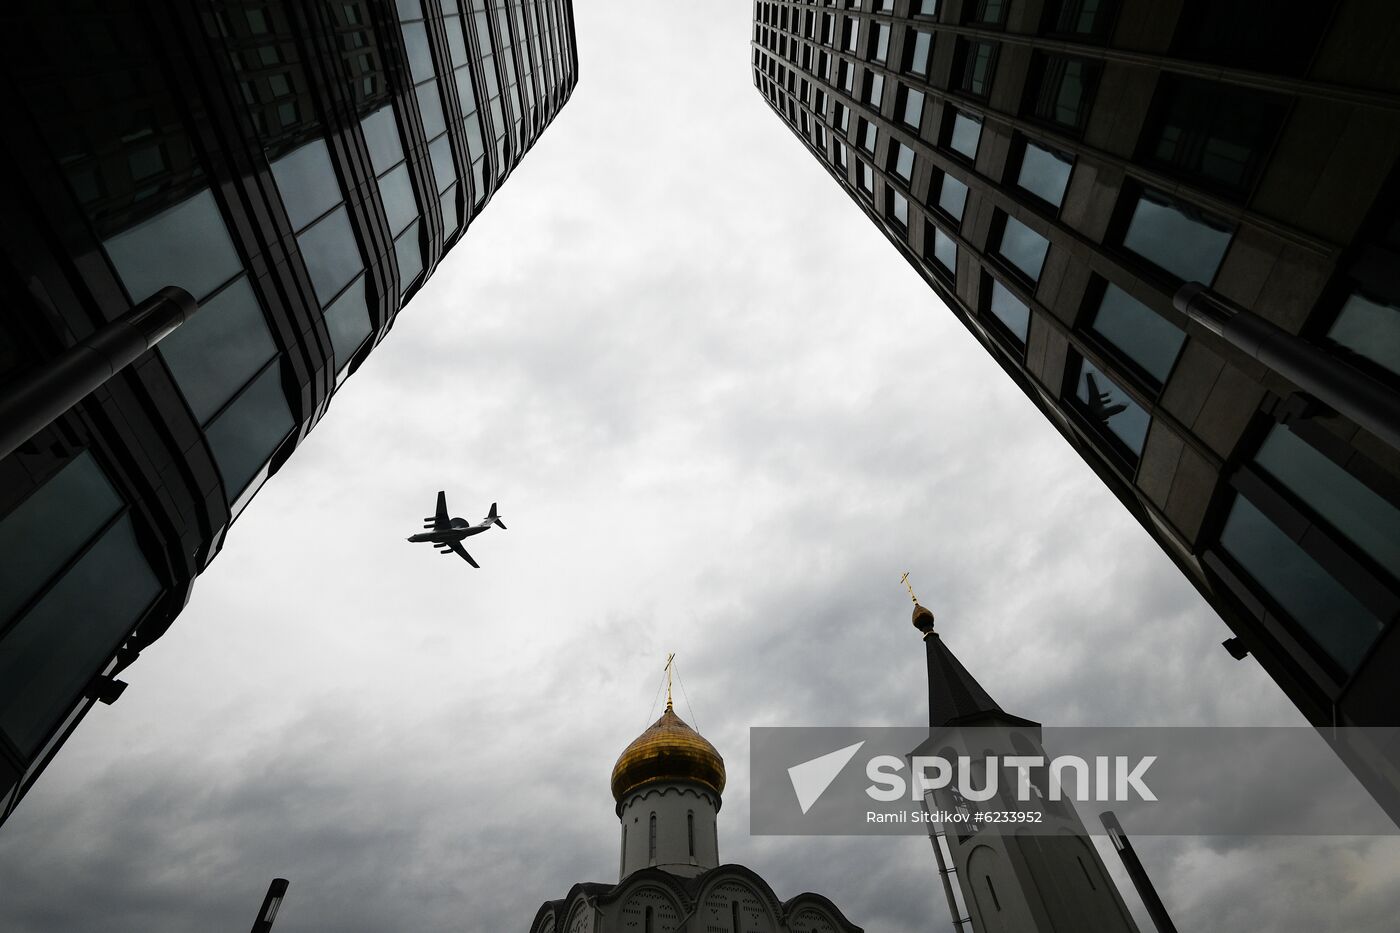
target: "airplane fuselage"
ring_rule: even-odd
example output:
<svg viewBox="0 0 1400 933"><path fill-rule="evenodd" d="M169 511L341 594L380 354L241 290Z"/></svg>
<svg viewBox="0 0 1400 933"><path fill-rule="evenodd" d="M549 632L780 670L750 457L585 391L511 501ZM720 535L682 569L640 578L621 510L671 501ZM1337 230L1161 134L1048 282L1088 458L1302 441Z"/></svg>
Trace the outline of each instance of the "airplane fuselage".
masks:
<svg viewBox="0 0 1400 933"><path fill-rule="evenodd" d="M479 525L422 532L411 536L407 540L414 543L425 542L442 542L461 541L468 537L484 532L491 526L491 522L484 522Z"/></svg>
<svg viewBox="0 0 1400 933"><path fill-rule="evenodd" d="M494 526L504 529L505 525L497 511L497 505L493 502L486 517L474 525L466 519L448 517L445 492L439 491L434 514L424 518L424 530L407 538L409 543L432 543L441 554L454 553L474 567L480 567L460 543L469 537L483 532Z"/></svg>

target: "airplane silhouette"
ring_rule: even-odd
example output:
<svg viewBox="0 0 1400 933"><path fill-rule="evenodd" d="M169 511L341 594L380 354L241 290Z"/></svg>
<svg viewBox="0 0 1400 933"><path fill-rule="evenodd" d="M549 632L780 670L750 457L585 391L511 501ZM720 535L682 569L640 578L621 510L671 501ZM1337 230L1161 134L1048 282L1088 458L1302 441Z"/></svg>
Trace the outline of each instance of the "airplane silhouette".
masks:
<svg viewBox="0 0 1400 933"><path fill-rule="evenodd" d="M444 491L438 491L435 515L424 518L424 528L428 530L405 539L411 543L430 542L443 554L454 552L472 566L479 569L479 564L466 552L461 543L467 537L484 532L494 525L506 529L497 512L497 504L493 502L487 516L480 522L474 525L462 518L448 518Z"/></svg>
<svg viewBox="0 0 1400 933"><path fill-rule="evenodd" d="M1111 393L1100 391L1092 373L1086 373L1085 377L1087 381L1088 393L1087 405L1091 414L1100 420L1106 422L1109 418L1126 410L1128 406L1124 403L1114 404L1108 404L1113 401Z"/></svg>

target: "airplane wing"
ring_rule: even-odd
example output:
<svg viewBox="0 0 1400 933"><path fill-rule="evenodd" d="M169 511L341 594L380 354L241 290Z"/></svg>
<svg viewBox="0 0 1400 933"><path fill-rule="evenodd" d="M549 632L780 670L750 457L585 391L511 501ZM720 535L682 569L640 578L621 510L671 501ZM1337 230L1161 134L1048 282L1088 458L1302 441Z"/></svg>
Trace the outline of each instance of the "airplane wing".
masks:
<svg viewBox="0 0 1400 933"><path fill-rule="evenodd" d="M447 512L445 497L445 491L439 491L437 498L436 509L434 519L436 529L442 529L448 527L450 518Z"/></svg>
<svg viewBox="0 0 1400 933"><path fill-rule="evenodd" d="M451 550L456 552L460 556L468 563L475 568L480 569L479 565L465 550L460 543L455 542L445 542Z"/></svg>

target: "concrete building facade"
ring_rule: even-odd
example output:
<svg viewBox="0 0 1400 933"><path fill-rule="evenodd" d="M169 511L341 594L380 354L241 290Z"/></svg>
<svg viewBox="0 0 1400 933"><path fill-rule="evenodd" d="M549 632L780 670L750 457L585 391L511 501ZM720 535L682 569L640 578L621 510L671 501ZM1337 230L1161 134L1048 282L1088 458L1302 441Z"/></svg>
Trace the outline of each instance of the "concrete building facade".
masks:
<svg viewBox="0 0 1400 933"><path fill-rule="evenodd" d="M757 0L750 61L754 83L769 105L1210 602L1234 633L1225 645L1238 657L1254 656L1312 723L1326 727L1395 724L1400 657L1400 459L1390 427L1356 420L1173 304L1190 281L1278 330L1395 413L1400 385L1400 64L1400 17L1387 0L811 0ZM1367 749L1356 771L1373 790L1398 788L1400 748Z"/></svg>

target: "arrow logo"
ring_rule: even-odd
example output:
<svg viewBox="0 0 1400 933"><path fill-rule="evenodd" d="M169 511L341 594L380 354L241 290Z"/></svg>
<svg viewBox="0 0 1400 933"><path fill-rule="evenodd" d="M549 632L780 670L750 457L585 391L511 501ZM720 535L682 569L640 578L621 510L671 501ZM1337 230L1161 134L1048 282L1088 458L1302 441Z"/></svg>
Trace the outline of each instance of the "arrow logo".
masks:
<svg viewBox="0 0 1400 933"><path fill-rule="evenodd" d="M788 772L795 794L804 815L809 811L865 742L862 741L791 767Z"/></svg>

